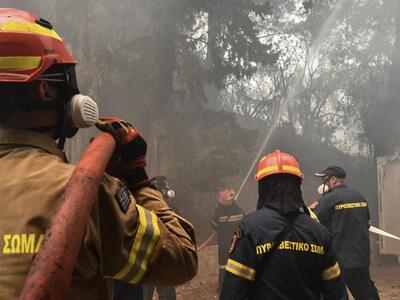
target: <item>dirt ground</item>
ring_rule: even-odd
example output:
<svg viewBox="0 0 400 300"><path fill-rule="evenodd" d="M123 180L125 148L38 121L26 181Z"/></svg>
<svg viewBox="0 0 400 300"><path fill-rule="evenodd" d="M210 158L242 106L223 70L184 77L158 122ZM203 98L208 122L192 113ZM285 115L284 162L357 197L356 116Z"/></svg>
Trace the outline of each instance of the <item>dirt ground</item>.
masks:
<svg viewBox="0 0 400 300"><path fill-rule="evenodd" d="M207 300L218 299L216 291L217 287L218 266L217 261L217 246L209 246L199 252L199 271L197 276L190 282L177 288L177 300ZM400 299L400 265L395 257L380 257L372 261L371 269L372 277L376 284L381 296L381 300L396 300Z"/></svg>

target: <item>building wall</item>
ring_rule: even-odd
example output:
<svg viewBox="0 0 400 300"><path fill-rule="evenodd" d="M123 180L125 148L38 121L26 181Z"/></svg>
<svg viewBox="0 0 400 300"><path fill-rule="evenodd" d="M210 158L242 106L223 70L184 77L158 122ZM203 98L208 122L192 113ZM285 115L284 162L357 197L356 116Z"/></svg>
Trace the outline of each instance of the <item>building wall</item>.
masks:
<svg viewBox="0 0 400 300"><path fill-rule="evenodd" d="M392 157L382 157L377 159L378 179L379 210L379 224L381 229L398 236L400 235L400 224L399 220L400 212L400 203L399 199L400 193L400 153ZM380 237L380 252L383 254L393 254L400 255L400 242L391 238Z"/></svg>

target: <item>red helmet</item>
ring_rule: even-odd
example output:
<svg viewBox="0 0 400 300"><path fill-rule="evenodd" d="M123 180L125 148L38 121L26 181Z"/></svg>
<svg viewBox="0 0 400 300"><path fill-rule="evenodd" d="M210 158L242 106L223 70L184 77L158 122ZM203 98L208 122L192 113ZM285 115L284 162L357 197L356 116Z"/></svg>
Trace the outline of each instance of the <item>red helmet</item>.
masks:
<svg viewBox="0 0 400 300"><path fill-rule="evenodd" d="M50 23L29 13L22 10L11 8L0 8L0 82L29 82L37 78L52 66L56 64L76 65L76 62L68 50L60 37L53 29Z"/></svg>
<svg viewBox="0 0 400 300"><path fill-rule="evenodd" d="M258 165L256 175L255 177L257 181L259 181L264 178L271 175L278 174L291 174L296 176L302 179L305 179L299 167L299 164L295 157L287 153L283 152L279 150L275 150L274 152L268 154L261 159Z"/></svg>

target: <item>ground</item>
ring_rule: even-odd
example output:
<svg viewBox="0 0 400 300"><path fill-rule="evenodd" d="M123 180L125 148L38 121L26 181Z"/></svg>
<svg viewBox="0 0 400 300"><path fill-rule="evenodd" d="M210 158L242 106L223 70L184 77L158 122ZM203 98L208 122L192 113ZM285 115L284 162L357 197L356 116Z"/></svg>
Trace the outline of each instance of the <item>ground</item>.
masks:
<svg viewBox="0 0 400 300"><path fill-rule="evenodd" d="M197 276L190 282L177 288L177 300L207 300L218 299L216 292L217 286L218 267L217 260L217 246L209 246L199 252L199 271ZM382 257L374 259L374 260L371 266L371 271L372 277L376 284L380 292L381 300L394 300L400 299L400 265L397 260L392 257Z"/></svg>
<svg viewBox="0 0 400 300"><path fill-rule="evenodd" d="M372 278L375 282L380 294L382 300L394 300L400 299L400 264L397 258L382 257L373 262L371 269Z"/></svg>

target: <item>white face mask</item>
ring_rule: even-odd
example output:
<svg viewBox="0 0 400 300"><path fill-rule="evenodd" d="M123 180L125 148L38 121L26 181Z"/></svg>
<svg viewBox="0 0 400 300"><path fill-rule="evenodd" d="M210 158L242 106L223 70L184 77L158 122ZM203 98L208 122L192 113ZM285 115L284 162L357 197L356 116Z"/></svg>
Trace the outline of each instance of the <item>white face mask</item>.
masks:
<svg viewBox="0 0 400 300"><path fill-rule="evenodd" d="M168 198L172 199L175 198L175 191L173 190L168 190L166 194Z"/></svg>
<svg viewBox="0 0 400 300"><path fill-rule="evenodd" d="M73 96L71 100L68 104L68 108L67 110L70 126L77 128L87 128L93 126L97 122L99 118L99 114L98 107L95 101L90 97L82 94L78 94Z"/></svg>
<svg viewBox="0 0 400 300"><path fill-rule="evenodd" d="M317 190L318 194L322 195L328 192L329 191L329 187L325 184L321 184L318 188Z"/></svg>

